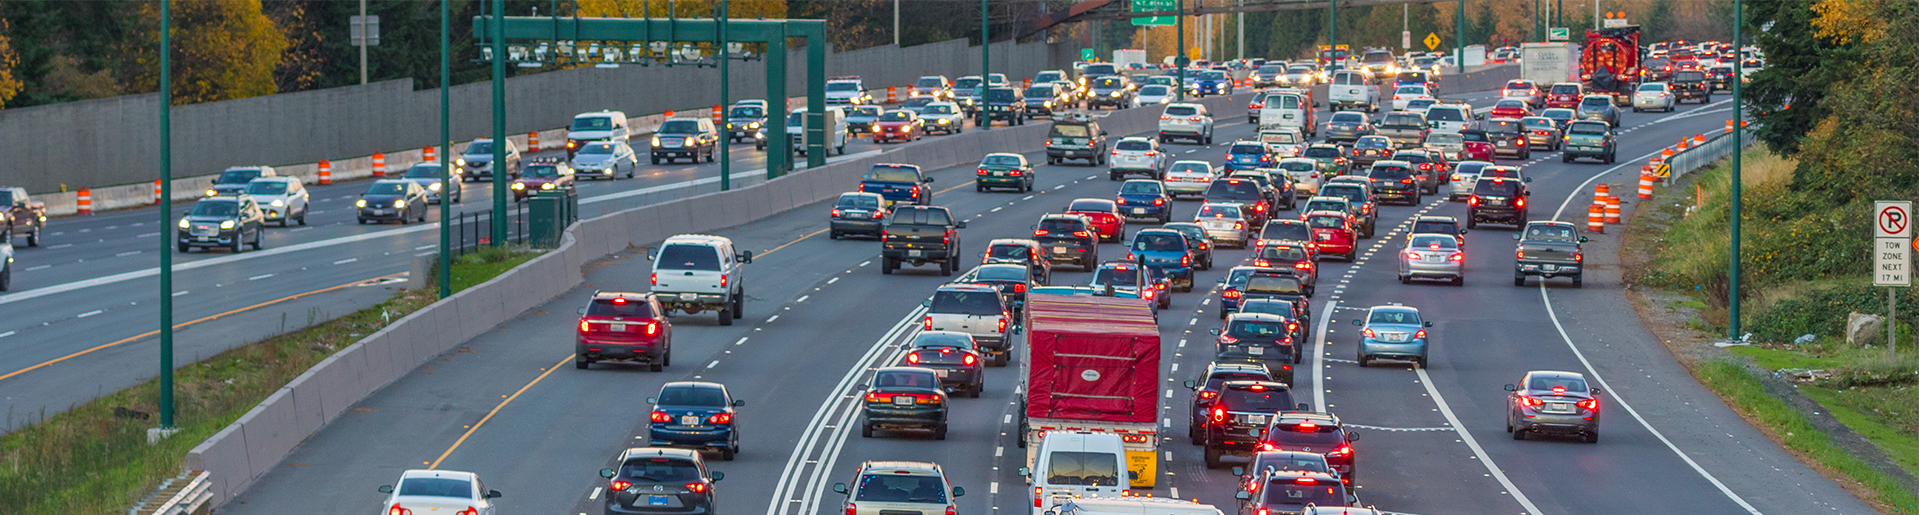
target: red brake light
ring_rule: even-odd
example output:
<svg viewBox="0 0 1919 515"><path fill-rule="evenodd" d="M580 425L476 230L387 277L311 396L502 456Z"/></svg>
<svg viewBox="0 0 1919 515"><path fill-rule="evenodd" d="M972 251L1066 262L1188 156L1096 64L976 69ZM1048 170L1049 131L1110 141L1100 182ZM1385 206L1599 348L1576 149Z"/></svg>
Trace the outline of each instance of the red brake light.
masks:
<svg viewBox="0 0 1919 515"><path fill-rule="evenodd" d="M1295 479L1295 482L1299 484L1316 484L1316 479L1312 477L1308 476L1303 476Z"/></svg>
<svg viewBox="0 0 1919 515"><path fill-rule="evenodd" d="M657 322L648 322L646 325L646 334L649 336L653 336L657 334L659 327Z"/></svg>
<svg viewBox="0 0 1919 515"><path fill-rule="evenodd" d="M1089 237L1091 236L1090 232L1082 230L1083 231L1076 231L1072 233L1074 236L1081 237Z"/></svg>
<svg viewBox="0 0 1919 515"><path fill-rule="evenodd" d="M1304 270L1311 268L1311 263L1306 261L1303 261L1294 263L1294 268Z"/></svg>
<svg viewBox="0 0 1919 515"><path fill-rule="evenodd" d="M1525 199L1522 195L1521 197L1515 197L1515 207L1520 208L1525 207Z"/></svg>
<svg viewBox="0 0 1919 515"><path fill-rule="evenodd" d="M657 286L657 272L650 273L650 283L655 286Z"/></svg>
<svg viewBox="0 0 1919 515"><path fill-rule="evenodd" d="M1241 298L1242 295L1240 291L1232 289L1229 289L1222 292L1222 297L1229 299L1236 299Z"/></svg>
<svg viewBox="0 0 1919 515"><path fill-rule="evenodd" d="M1025 292L1027 288L1024 283L1018 283L1014 284L1013 288L1016 293L1020 293Z"/></svg>
<svg viewBox="0 0 1919 515"><path fill-rule="evenodd" d="M612 299L612 303L618 305L623 305L627 303L627 299L621 298L615 297L617 298Z"/></svg>
<svg viewBox="0 0 1919 515"><path fill-rule="evenodd" d="M1426 338L1426 332L1422 328L1414 333L1414 339L1422 339Z"/></svg>
<svg viewBox="0 0 1919 515"><path fill-rule="evenodd" d="M990 171L984 168L980 168L975 171L979 175L987 175Z"/></svg>
<svg viewBox="0 0 1919 515"><path fill-rule="evenodd" d="M977 360L976 356L970 354L966 354L963 359L963 363L970 366L975 364Z"/></svg>
<svg viewBox="0 0 1919 515"><path fill-rule="evenodd" d="M1584 409L1596 411L1598 407L1597 399L1587 399L1575 402L1577 406Z"/></svg>
<svg viewBox="0 0 1919 515"><path fill-rule="evenodd" d="M1007 321L1004 315L998 319L998 331L1002 333L1006 332L1007 326Z"/></svg>
<svg viewBox="0 0 1919 515"><path fill-rule="evenodd" d="M931 319L930 315L923 318L923 329L928 331L932 330L931 323Z"/></svg>
<svg viewBox="0 0 1919 515"><path fill-rule="evenodd" d="M396 503L389 508L388 515L413 515L410 509L403 508Z"/></svg>
<svg viewBox="0 0 1919 515"><path fill-rule="evenodd" d="M590 326L588 321L583 318L580 322L580 332L586 332L590 331Z"/></svg>
<svg viewBox="0 0 1919 515"><path fill-rule="evenodd" d="M720 286L723 288L728 287L729 279L727 275L720 275Z"/></svg>
<svg viewBox="0 0 1919 515"><path fill-rule="evenodd" d="M857 511L856 504L850 502L845 505L845 510L844 515L857 515Z"/></svg>
<svg viewBox="0 0 1919 515"><path fill-rule="evenodd" d="M1341 446L1330 452L1329 455L1338 456L1346 456L1351 454L1354 450L1348 445L1341 445Z"/></svg>
<svg viewBox="0 0 1919 515"><path fill-rule="evenodd" d="M907 360L909 364L918 364L921 360L919 353L917 351L907 354Z"/></svg>
<svg viewBox="0 0 1919 515"><path fill-rule="evenodd" d="M1191 266L1191 255L1189 254L1184 256L1183 254L1181 262L1182 266Z"/></svg>
<svg viewBox="0 0 1919 515"><path fill-rule="evenodd" d="M1468 200L1470 205L1476 206L1480 201L1479 197L1475 195L1476 196L1470 196Z"/></svg>
<svg viewBox="0 0 1919 515"><path fill-rule="evenodd" d="M1217 396L1217 392L1209 391L1203 391L1199 393L1201 399L1209 399L1213 398Z"/></svg>
<svg viewBox="0 0 1919 515"><path fill-rule="evenodd" d="M1226 413L1223 407L1215 407L1210 418L1215 423L1220 423L1224 421L1226 416Z"/></svg>
<svg viewBox="0 0 1919 515"><path fill-rule="evenodd" d="M1583 253L1575 253L1573 257L1574 257L1575 262L1583 262Z"/></svg>
<svg viewBox="0 0 1919 515"><path fill-rule="evenodd" d="M839 217L841 214L839 208L835 208L830 211L830 216L835 217Z"/></svg>
<svg viewBox="0 0 1919 515"><path fill-rule="evenodd" d="M710 486L703 482L701 483L688 483L685 487L695 493L704 493L708 491L709 487Z"/></svg>
<svg viewBox="0 0 1919 515"><path fill-rule="evenodd" d="M653 411L650 415L650 421L657 423L668 423L672 421L672 417L668 414L662 411Z"/></svg>
<svg viewBox="0 0 1919 515"><path fill-rule="evenodd" d="M1145 152L1145 156L1152 157L1157 155L1157 151L1152 151L1148 150L1150 151ZM1117 151L1114 152L1117 153Z"/></svg>
<svg viewBox="0 0 1919 515"><path fill-rule="evenodd" d="M1463 262L1463 253L1456 252L1450 257L1451 261L1458 262Z"/></svg>
<svg viewBox="0 0 1919 515"><path fill-rule="evenodd" d="M1375 332L1370 328L1364 328L1363 331L1364 336L1368 338L1372 338L1376 337Z"/></svg>
<svg viewBox="0 0 1919 515"><path fill-rule="evenodd" d="M1170 116L1166 115L1161 115L1160 118L1162 120L1170 120L1171 118ZM1038 507L1037 500L1035 506ZM1037 492L1036 490L1036 494L1037 496Z"/></svg>
<svg viewBox="0 0 1919 515"><path fill-rule="evenodd" d="M1539 406L1543 404L1543 401L1529 396L1521 395L1518 397L1520 404L1527 406Z"/></svg>
<svg viewBox="0 0 1919 515"><path fill-rule="evenodd" d="M615 492L622 491L630 487L632 483L628 481L618 480L614 480L610 482L609 489Z"/></svg>
<svg viewBox="0 0 1919 515"><path fill-rule="evenodd" d="M725 424L730 423L733 417L731 413L717 413L708 418L708 422L712 424Z"/></svg>
<svg viewBox="0 0 1919 515"><path fill-rule="evenodd" d="M1036 236L1043 236L1049 234L1049 231L1041 229L1043 230L1035 230L1033 234Z"/></svg>

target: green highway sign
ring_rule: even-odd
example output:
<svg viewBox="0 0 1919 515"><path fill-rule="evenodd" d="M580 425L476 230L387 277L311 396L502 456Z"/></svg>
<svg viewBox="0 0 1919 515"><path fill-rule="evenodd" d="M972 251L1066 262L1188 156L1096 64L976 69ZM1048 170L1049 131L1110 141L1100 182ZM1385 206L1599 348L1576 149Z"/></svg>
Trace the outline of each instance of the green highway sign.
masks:
<svg viewBox="0 0 1919 515"><path fill-rule="evenodd" d="M1133 12L1171 11L1177 9L1176 0L1132 0L1131 4ZM1174 16L1152 16L1150 17L1136 17L1131 19L1132 24L1138 26L1163 25L1174 25L1178 22Z"/></svg>
<svg viewBox="0 0 1919 515"><path fill-rule="evenodd" d="M1553 28L1548 28L1547 39L1549 41L1569 41L1569 29L1562 27L1555 27Z"/></svg>
<svg viewBox="0 0 1919 515"><path fill-rule="evenodd" d="M1082 62L1083 61L1094 61L1096 57L1093 48L1082 48L1080 52Z"/></svg>

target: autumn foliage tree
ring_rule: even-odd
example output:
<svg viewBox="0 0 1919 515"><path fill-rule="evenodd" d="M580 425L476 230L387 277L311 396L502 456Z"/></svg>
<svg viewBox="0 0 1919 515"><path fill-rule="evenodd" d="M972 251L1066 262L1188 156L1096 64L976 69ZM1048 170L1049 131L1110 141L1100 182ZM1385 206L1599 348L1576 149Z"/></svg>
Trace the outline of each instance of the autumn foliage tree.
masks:
<svg viewBox="0 0 1919 515"><path fill-rule="evenodd" d="M171 4L173 101L177 105L252 97L277 93L274 72L287 43L286 36L263 14L260 0L191 1L187 0L169 0ZM158 86L159 8L158 4L141 4L137 11L143 37L134 39L128 50L138 64L131 81L139 91L156 91Z"/></svg>

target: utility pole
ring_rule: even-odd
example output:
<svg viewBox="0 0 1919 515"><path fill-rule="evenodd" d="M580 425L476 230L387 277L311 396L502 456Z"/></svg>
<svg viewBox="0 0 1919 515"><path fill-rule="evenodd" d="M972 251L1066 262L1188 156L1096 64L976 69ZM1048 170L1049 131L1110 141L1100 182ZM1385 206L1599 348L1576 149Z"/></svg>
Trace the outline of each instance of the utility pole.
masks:
<svg viewBox="0 0 1919 515"><path fill-rule="evenodd" d="M1245 13L1240 11L1237 15L1237 28L1236 59L1245 60L1244 46L1245 40Z"/></svg>
<svg viewBox="0 0 1919 515"><path fill-rule="evenodd" d="M370 27L367 21L367 0L359 0L359 11L361 23L361 38L358 46L360 66L360 84L364 86L368 81L367 64L368 59L367 54L367 45L371 36Z"/></svg>
<svg viewBox="0 0 1919 515"><path fill-rule="evenodd" d="M1544 41L1544 30L1542 24L1544 20L1540 15L1540 0L1534 0L1533 10L1531 12L1532 21L1535 26L1535 41Z"/></svg>
<svg viewBox="0 0 1919 515"><path fill-rule="evenodd" d="M440 54L440 137L437 142L442 146L436 155L441 171L441 199L439 240L438 281L439 298L444 299L451 296L451 262L452 258L451 237L451 212L456 205L452 200L453 188L460 186L451 181L450 100L450 0L441 0Z"/></svg>
<svg viewBox="0 0 1919 515"><path fill-rule="evenodd" d="M1730 236L1728 311L1728 339L1739 340L1741 333L1740 269L1741 221L1742 200L1741 195L1742 170L1741 156L1743 148L1742 140L1744 128L1741 86L1743 75L1743 60L1741 33L1743 22L1743 0L1734 0L1734 13L1732 39L1735 48L1734 71L1732 81L1732 109L1734 120L1731 128L1734 148L1731 155L1730 206L1729 232ZM1888 333L1896 333L1897 320L1888 320Z"/></svg>
<svg viewBox="0 0 1919 515"><path fill-rule="evenodd" d="M1185 36L1184 9L1184 0L1176 0L1176 25L1178 46L1174 61L1176 68L1177 81L1176 92L1176 101L1184 102L1184 91L1186 87L1186 77L1187 53Z"/></svg>
<svg viewBox="0 0 1919 515"><path fill-rule="evenodd" d="M893 5L893 46L897 47L901 44L900 33L901 28L900 19L900 0L894 0ZM722 0L722 11L726 10L724 6L726 0ZM723 69L722 75L724 75L724 64ZM723 28L724 23L720 24Z"/></svg>
<svg viewBox="0 0 1919 515"><path fill-rule="evenodd" d="M506 51L504 41L504 0L492 0L492 17L487 28L490 34L492 53L491 65L492 71L492 112L493 138L491 167L493 187L493 207L491 215L491 239L494 246L505 247L508 237L508 214L509 172L505 158L505 147L508 143L505 126L504 93Z"/></svg>
<svg viewBox="0 0 1919 515"><path fill-rule="evenodd" d="M1455 58L1456 72L1460 74L1465 74L1464 55L1464 28L1467 22L1465 7L1465 0L1458 0L1455 26L1456 32Z"/></svg>
<svg viewBox="0 0 1919 515"><path fill-rule="evenodd" d="M988 112L986 98L990 88L990 48L989 9L988 0L980 0L980 25L982 56L978 100L979 104L975 110L980 114L977 124L981 130L990 130L992 122Z"/></svg>
<svg viewBox="0 0 1919 515"><path fill-rule="evenodd" d="M177 430L174 418L173 312L172 257L174 251L168 238L158 238L161 247L159 272L160 288L160 396L159 400L160 426L156 432L164 435ZM160 30L159 85L160 93L159 118L160 132L159 145L161 192L159 211L162 229L171 225L171 172L170 109L171 105L170 40L170 2L163 0L160 4Z"/></svg>
<svg viewBox="0 0 1919 515"><path fill-rule="evenodd" d="M720 0L717 21L717 42L715 48L719 54L720 88L720 104L722 109L730 109L730 90L729 63L732 57L727 36L729 0ZM728 134L721 139L719 151L720 156L720 182L722 191L730 191L730 146L733 140L729 130ZM898 0L895 0L895 46L898 46ZM729 116L723 115L722 120Z"/></svg>
<svg viewBox="0 0 1919 515"><path fill-rule="evenodd" d="M1337 0L1329 0L1329 32L1328 41L1329 69L1335 71L1339 70L1344 58L1337 55Z"/></svg>

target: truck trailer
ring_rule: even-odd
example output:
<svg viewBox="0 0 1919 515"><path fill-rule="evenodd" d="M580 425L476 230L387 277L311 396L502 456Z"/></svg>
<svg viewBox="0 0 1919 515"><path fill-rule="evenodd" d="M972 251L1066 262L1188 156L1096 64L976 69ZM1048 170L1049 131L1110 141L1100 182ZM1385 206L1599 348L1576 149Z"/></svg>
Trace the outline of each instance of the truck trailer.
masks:
<svg viewBox="0 0 1919 515"><path fill-rule="evenodd" d="M1113 297L1028 293L1023 317L1028 344L1022 346L1020 420L1018 447L1027 449L1026 466L1033 467L1038 445L1046 433L1059 431L1118 435L1123 442L1132 488L1151 488L1157 476L1160 369L1160 337L1155 315L1147 300Z"/></svg>

